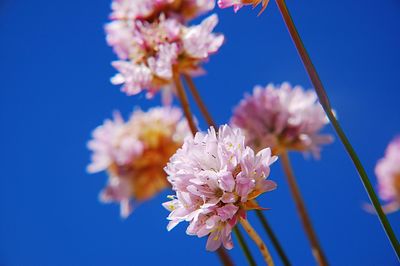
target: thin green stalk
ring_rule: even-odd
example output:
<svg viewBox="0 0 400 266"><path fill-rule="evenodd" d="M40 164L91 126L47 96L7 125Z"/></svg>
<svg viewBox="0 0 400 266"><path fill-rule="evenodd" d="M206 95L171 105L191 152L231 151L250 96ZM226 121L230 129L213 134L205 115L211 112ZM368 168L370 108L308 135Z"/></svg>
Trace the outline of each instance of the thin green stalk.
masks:
<svg viewBox="0 0 400 266"><path fill-rule="evenodd" d="M291 264L282 247L280 243L272 229L269 224L266 218L263 214L261 210L256 210L256 214L261 223L275 248L282 261L283 265L288 266L292 265Z"/></svg>
<svg viewBox="0 0 400 266"><path fill-rule="evenodd" d="M395 234L385 214L382 210L380 203L363 166L356 153L349 141L332 111L332 109L327 95L323 85L314 66L298 33L285 2L285 0L275 0L284 20L288 30L295 45L301 59L314 86L320 102L323 107L335 130L357 170L366 191L377 213L381 223L399 260L400 260L400 246Z"/></svg>
<svg viewBox="0 0 400 266"><path fill-rule="evenodd" d="M235 234L242 249L248 262L250 266L255 266L257 265L250 251L246 242L245 241L243 236L237 226L236 225L233 229Z"/></svg>

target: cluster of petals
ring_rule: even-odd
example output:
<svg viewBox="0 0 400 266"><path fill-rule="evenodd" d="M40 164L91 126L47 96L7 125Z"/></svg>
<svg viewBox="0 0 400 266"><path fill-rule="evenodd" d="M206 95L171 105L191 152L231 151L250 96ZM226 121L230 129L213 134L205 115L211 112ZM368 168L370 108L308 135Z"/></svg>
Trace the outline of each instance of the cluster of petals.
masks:
<svg viewBox="0 0 400 266"><path fill-rule="evenodd" d="M329 135L320 134L320 130L329 122L324 112L322 107L317 101L317 96L313 90L305 91L302 87L298 86L293 87L288 83L284 83L280 86L275 86L271 83L265 88L259 86L255 87L252 95L246 95L245 97L235 109L231 122L233 126L241 128L246 136L246 144L256 150L262 149L264 147L271 147L275 155L285 150L293 150L305 152L310 152L317 158L320 152L320 146L331 142L333 138Z"/></svg>
<svg viewBox="0 0 400 266"><path fill-rule="evenodd" d="M111 80L114 85L122 85L122 91L129 95L134 95L146 90L149 98L162 89L173 90L173 76L183 73L193 75L197 75L203 72L201 64L208 60L209 56L219 50L224 40L224 35L212 33L218 22L218 18L215 14L205 19L199 25L189 26L182 15L191 10L196 10L195 14L207 11L215 6L213 1L205 0L126 0L122 1L114 1L113 6L112 21L106 25L107 41L113 48L119 59L111 64L119 71Z"/></svg>
<svg viewBox="0 0 400 266"><path fill-rule="evenodd" d="M170 158L182 144L189 132L186 121L182 119L181 109L170 107L157 107L145 112L141 110L135 110L128 121L124 121L120 114L116 112L113 120L106 120L103 125L96 128L93 133L93 139L89 141L88 147L92 152L92 159L87 169L89 173L107 171L109 175L108 186L100 193L100 199L104 202L121 202L121 216L126 217L132 212L132 201L142 201L150 198L163 189L169 186L163 169Z"/></svg>
<svg viewBox="0 0 400 266"><path fill-rule="evenodd" d="M186 231L187 235L195 235L199 237L208 236L206 249L212 251L216 250L222 245L228 249L232 249L231 231L240 218L245 218L247 210L260 208L253 200L263 193L275 189L277 184L267 179L270 173L270 166L278 157L272 156L269 147L256 153L250 148L245 146L245 138L240 129L234 129L224 124L217 133L212 126L207 133L198 132L194 138L187 138L181 147L171 158L165 169L173 189L176 193L170 200L162 205L171 212L168 217L169 223L167 229L170 230L183 221L190 222Z"/></svg>
<svg viewBox="0 0 400 266"><path fill-rule="evenodd" d="M269 2L269 0L218 0L218 6L221 8L226 8L233 7L235 12L236 12L244 6L246 5L250 5L254 7L253 8L261 4L262 8L259 14L261 14L266 8Z"/></svg>
<svg viewBox="0 0 400 266"><path fill-rule="evenodd" d="M111 5L112 11L110 18L113 20L125 20L129 21L138 20L142 20L151 21L158 17L162 13L176 17L184 22L214 9L215 4L215 0L114 0Z"/></svg>
<svg viewBox="0 0 400 266"><path fill-rule="evenodd" d="M384 200L388 202L388 205L384 206L384 209L388 212L397 211L400 207L400 137L398 137L390 143L387 148L385 154L384 158L380 159L377 164L375 170L376 175L378 180L379 190L379 196Z"/></svg>

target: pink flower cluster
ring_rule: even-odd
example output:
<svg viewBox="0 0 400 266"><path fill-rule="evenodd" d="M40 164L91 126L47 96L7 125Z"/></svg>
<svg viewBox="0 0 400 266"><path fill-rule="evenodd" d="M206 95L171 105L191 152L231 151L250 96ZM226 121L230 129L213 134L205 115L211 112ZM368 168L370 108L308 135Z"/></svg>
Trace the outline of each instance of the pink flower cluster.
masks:
<svg viewBox="0 0 400 266"><path fill-rule="evenodd" d="M146 20L150 22L158 17L162 13L176 17L182 21L186 21L214 9L215 4L215 0L113 0L111 8L112 8L111 19L118 20L125 20L129 21L138 20Z"/></svg>
<svg viewBox="0 0 400 266"><path fill-rule="evenodd" d="M123 85L122 90L129 95L134 95L146 89L148 98L165 87L168 91L173 91L173 76L182 73L193 75L202 73L201 63L207 61L210 55L218 51L224 40L224 36L212 33L218 22L218 16L212 15L198 25L190 26L185 25L187 19L214 8L214 2L209 0L131 0L113 1L113 12L111 16L112 21L106 25L107 41L113 48L120 60L111 63L119 72L111 80L114 85Z"/></svg>
<svg viewBox="0 0 400 266"><path fill-rule="evenodd" d="M93 139L88 143L88 147L92 152L92 161L87 169L90 174L106 170L109 174L109 181L107 187L101 192L100 199L104 202L121 202L121 214L124 218L129 215L132 209L131 204L132 199L139 200L148 199L161 190L169 186L163 168L172 154L182 145L184 139L189 133L186 121L182 119L182 114L180 109L169 107L153 108L146 112L137 109L131 116L129 120L125 122L119 113L114 113L114 120L107 120L93 132Z"/></svg>
<svg viewBox="0 0 400 266"><path fill-rule="evenodd" d="M246 144L258 151L265 147L272 147L274 154L279 154L283 149L307 152L311 152L318 158L320 150L320 145L330 143L333 138L329 135L322 135L318 132L329 122L321 106L317 101L317 97L314 91L304 91L302 87L298 86L293 87L288 83L284 83L280 86L275 86L270 84L265 88L259 87L255 87L252 95L247 95L234 110L234 114L231 120L233 126L241 128L246 136Z"/></svg>
<svg viewBox="0 0 400 266"><path fill-rule="evenodd" d="M198 132L193 139L187 138L182 147L171 158L165 169L168 175L168 180L177 194L171 197L171 201L164 203L163 206L171 212L168 218L170 221L167 227L169 231L182 221L190 222L186 234L201 237L208 235L207 250L214 251L222 245L228 249L232 248L231 232L240 217L246 218L246 210L261 208L253 200L263 193L275 189L277 185L272 181L266 180L270 172L270 166L278 157L272 156L269 148L262 150L256 154L251 148L245 146L245 138L240 129L234 129L225 125L220 127L218 132L211 128L205 133Z"/></svg>
<svg viewBox="0 0 400 266"><path fill-rule="evenodd" d="M389 144L386 150L384 158L378 161L375 170L376 175L378 179L379 189L379 194L382 199L389 202L389 205L385 209L389 212L398 210L400 207L400 136L393 141Z"/></svg>
<svg viewBox="0 0 400 266"><path fill-rule="evenodd" d="M233 7L235 12L236 12L244 6L247 5L251 5L254 7L258 6L260 3L262 6L262 8L260 12L261 13L265 10L269 2L269 0L218 0L218 6L221 8L226 8Z"/></svg>

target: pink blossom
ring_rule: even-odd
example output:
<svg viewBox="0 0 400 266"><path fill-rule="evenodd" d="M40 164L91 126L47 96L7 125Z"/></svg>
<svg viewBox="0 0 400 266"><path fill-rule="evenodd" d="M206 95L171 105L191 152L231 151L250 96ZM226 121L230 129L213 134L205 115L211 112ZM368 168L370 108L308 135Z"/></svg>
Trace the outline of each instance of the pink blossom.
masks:
<svg viewBox="0 0 400 266"><path fill-rule="evenodd" d="M235 12L242 8L243 4L241 0L218 0L218 6L221 8L226 8L233 7Z"/></svg>
<svg viewBox="0 0 400 266"><path fill-rule="evenodd" d="M209 54L217 52L219 48L220 48L224 41L224 36L222 35L215 36L212 32L218 23L218 17L214 14L206 19L199 25L188 28L183 37L183 45L186 52L188 54L194 58L208 58Z"/></svg>
<svg viewBox="0 0 400 266"><path fill-rule="evenodd" d="M261 4L262 7L260 12L258 13L260 14L265 10L269 2L269 0L218 0L218 6L221 8L227 8L232 7L234 8L234 12L236 12L244 6L246 5L250 5L254 7L253 8Z"/></svg>
<svg viewBox="0 0 400 266"><path fill-rule="evenodd" d="M129 95L135 95L146 89L148 98L152 96L159 91L169 86L173 85L173 76L182 73L193 75L200 73L202 69L201 64L208 60L209 56L218 51L224 40L224 36L212 33L218 22L218 17L213 15L205 19L200 25L190 26L186 26L180 22L175 18L169 18L162 14L158 19L151 22L139 20L127 22L125 21L113 21L106 26L107 38L108 42L114 49L120 60L113 62L112 65L120 72L114 76L111 81L116 85L122 85L122 90Z"/></svg>
<svg viewBox="0 0 400 266"><path fill-rule="evenodd" d="M318 157L320 152L320 145L332 142L332 136L320 134L320 130L329 122L321 106L317 101L317 97L314 91L304 91L302 87L298 86L293 87L288 83L284 83L280 86L275 86L271 84L264 88L257 86L254 90L252 95L246 95L245 97L235 109L231 122L233 126L241 128L246 136L246 144L256 150L259 150L265 147L271 147L276 155L284 149L289 150L294 150L306 152L311 152L314 156Z"/></svg>
<svg viewBox="0 0 400 266"><path fill-rule="evenodd" d="M131 200L143 201L150 198L160 191L169 186L163 169L171 155L181 146L185 137L190 134L186 121L182 119L182 114L180 109L169 107L153 108L146 112L137 110L133 113L128 121L124 121L119 113L114 113L114 120L107 120L93 132L93 139L88 143L88 147L92 152L92 160L87 169L90 174L107 170L109 177L108 186L101 192L100 199L104 202L121 202L121 215L126 218L132 210Z"/></svg>
<svg viewBox="0 0 400 266"><path fill-rule="evenodd" d="M173 16L178 17L182 20L188 20L196 17L206 12L211 11L215 5L215 0L114 0L111 5L112 11L110 18L117 20L145 20L150 21L161 14L166 14L169 16Z"/></svg>
<svg viewBox="0 0 400 266"><path fill-rule="evenodd" d="M381 199L390 203L383 208L388 212L397 211L400 207L400 137L398 137L389 144L386 150L384 158L380 159L377 164L375 170L376 175L378 180L379 190L379 194Z"/></svg>
<svg viewBox="0 0 400 266"><path fill-rule="evenodd" d="M169 223L167 229L171 230L181 222L186 221L190 223L186 231L187 235L195 235L199 237L208 236L207 250L214 251L222 245L229 250L233 247L231 236L232 228L237 224L239 216L245 218L247 210L260 208L252 200L265 192L275 189L276 185L273 181L267 180L270 165L278 158L272 155L269 147L255 154L251 148L245 146L245 138L240 129L233 129L226 125L220 127L218 132L211 128L205 133L198 132L193 139L187 138L181 147L171 158L165 169L168 179L176 193L170 200L162 205L171 212L168 217Z"/></svg>

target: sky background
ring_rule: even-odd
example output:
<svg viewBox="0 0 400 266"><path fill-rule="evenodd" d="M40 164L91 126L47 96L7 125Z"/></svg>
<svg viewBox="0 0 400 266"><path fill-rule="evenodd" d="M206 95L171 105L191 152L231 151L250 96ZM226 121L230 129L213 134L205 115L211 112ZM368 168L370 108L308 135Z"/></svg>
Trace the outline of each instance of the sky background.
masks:
<svg viewBox="0 0 400 266"><path fill-rule="evenodd" d="M165 229L167 212L160 205L171 192L167 191L137 208L132 216L125 220L120 218L118 205L104 205L98 202L98 194L107 181L106 174L88 175L85 171L90 155L86 147L91 131L116 110L120 110L126 118L135 106L146 108L159 103L159 98L149 102L143 95L127 97L108 81L115 72L109 63L117 58L106 44L103 28L110 10L110 1L0 0L0 251L0 266L140 265L219 265L216 255L205 251L205 239L187 236L184 232L187 225L183 224L169 233ZM400 62L400 0L342 0L331 1L309 0L299 1L287 0L290 10L327 90L340 121L361 158L371 179L375 185L374 167L390 140L400 133L399 86ZM340 142L336 140L333 144L325 147L320 162L296 154L292 155L295 172L318 236L331 265L399 265L376 216L364 212L361 207L367 198L356 172ZM219 123L226 123L230 119L232 109L253 86L286 81L307 87L311 85L284 26L275 4L273 0L265 13L257 18L257 12L245 7L236 16L232 10L216 10L221 20L216 30L225 34L227 43L205 66L208 74L195 80L211 112ZM261 205L271 208L267 216L294 265L314 265L313 259L279 163L272 167L271 178L278 183L279 189L260 198ZM243 254L235 241L236 246L230 253L238 265L247 265ZM395 230L400 235L400 213L388 216ZM250 219L264 238L264 233L254 216L250 214ZM255 255L261 264L260 256L251 242ZM276 263L280 265L280 259L273 253ZM329 125L325 131L334 134Z"/></svg>

